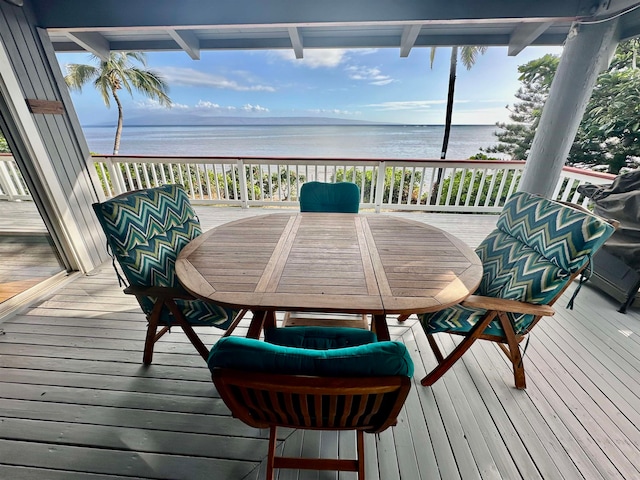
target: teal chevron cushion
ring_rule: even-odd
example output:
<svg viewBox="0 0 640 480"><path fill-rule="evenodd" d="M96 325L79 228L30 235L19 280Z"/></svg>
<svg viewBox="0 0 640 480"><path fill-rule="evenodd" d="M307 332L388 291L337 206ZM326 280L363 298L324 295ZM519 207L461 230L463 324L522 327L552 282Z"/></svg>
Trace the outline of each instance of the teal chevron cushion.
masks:
<svg viewBox="0 0 640 480"><path fill-rule="evenodd" d="M480 295L521 301L537 304L549 304L565 286L572 274L581 268L613 232L613 227L597 217L525 192L518 192L509 199L498 220L496 229L475 249L483 264L483 277L476 293ZM458 305L435 313L419 315L419 319L426 333L447 332L467 333L487 311ZM517 335L526 333L535 317L530 315L507 313ZM483 333L504 337L503 330L498 320L494 320Z"/></svg>
<svg viewBox="0 0 640 480"><path fill-rule="evenodd" d="M614 231L613 227L602 219L547 199L524 192L514 193L505 205L497 223L496 227L534 249L550 261L566 271L571 272L577 271L588 261L588 257L601 247Z"/></svg>
<svg viewBox="0 0 640 480"><path fill-rule="evenodd" d="M390 341L378 342L352 347L322 350L280 346L258 340L241 337L224 337L217 342L211 350L208 362L209 369L217 367L230 368L255 372L274 373L297 375L352 377L375 376L391 376L400 375L409 377L413 376L413 363L404 343Z"/></svg>
<svg viewBox="0 0 640 480"><path fill-rule="evenodd" d="M184 189L178 185L165 185L160 187L130 192L92 206L105 232L110 249L120 265L127 280L131 286L144 287L152 286L182 288L175 273L175 262L180 251L193 239L201 235L201 227ZM237 313L214 304L196 300L176 300L178 306L189 322L198 325L213 325L225 328L229 325ZM150 315L156 298L142 297L138 299L144 312ZM173 324L173 318L169 311L163 310L160 320L160 324Z"/></svg>
<svg viewBox="0 0 640 480"><path fill-rule="evenodd" d="M311 326L304 327L268 328L264 330L265 341L276 345L323 350L356 346L370 343L378 341L375 333L371 331L358 328L332 327L317 327Z"/></svg>
<svg viewBox="0 0 640 480"><path fill-rule="evenodd" d="M358 213L360 201L360 189L356 184L349 182L328 183L312 181L303 184L300 191L300 211L305 212L355 213Z"/></svg>

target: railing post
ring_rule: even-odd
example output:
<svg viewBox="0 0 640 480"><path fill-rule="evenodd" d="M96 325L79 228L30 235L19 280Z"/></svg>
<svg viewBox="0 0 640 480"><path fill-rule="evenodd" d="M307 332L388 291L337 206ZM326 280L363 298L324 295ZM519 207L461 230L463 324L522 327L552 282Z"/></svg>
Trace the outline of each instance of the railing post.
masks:
<svg viewBox="0 0 640 480"><path fill-rule="evenodd" d="M380 213L384 197L384 184L386 173L386 162L380 161L378 165L376 184L375 197L374 204L376 213Z"/></svg>
<svg viewBox="0 0 640 480"><path fill-rule="evenodd" d="M104 159L111 177L114 190L116 196L125 192L124 183L121 174L121 170L114 164L114 160L110 157L105 157Z"/></svg>
<svg viewBox="0 0 640 480"><path fill-rule="evenodd" d="M242 208L247 209L249 206L249 195L247 189L245 166L243 159L239 158L236 162L236 165L239 177L240 191L238 192L240 196L241 204Z"/></svg>
<svg viewBox="0 0 640 480"><path fill-rule="evenodd" d="M0 163L0 186L4 192L10 202L14 200L14 189L8 172L6 166L6 162L2 161Z"/></svg>

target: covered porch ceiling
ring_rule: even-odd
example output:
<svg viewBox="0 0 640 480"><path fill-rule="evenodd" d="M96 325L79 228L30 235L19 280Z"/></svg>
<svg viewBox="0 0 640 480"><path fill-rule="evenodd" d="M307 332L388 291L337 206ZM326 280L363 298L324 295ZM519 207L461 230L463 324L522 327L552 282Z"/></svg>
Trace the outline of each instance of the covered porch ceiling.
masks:
<svg viewBox="0 0 640 480"><path fill-rule="evenodd" d="M516 55L529 45L563 45L573 22L593 22L621 16L620 40L640 34L640 3L629 0L496 0L479 2L475 0L441 1L411 0L331 0L320 2L313 0L284 1L238 0L231 2L214 2L207 0L104 0L87 5L85 0L31 0L40 27L47 31L55 50L59 52L87 51L105 59L110 51L185 51L192 59L199 59L201 50L293 49L297 58L303 58L306 48L397 48L401 57L407 57L413 47L465 45L508 46L508 55Z"/></svg>

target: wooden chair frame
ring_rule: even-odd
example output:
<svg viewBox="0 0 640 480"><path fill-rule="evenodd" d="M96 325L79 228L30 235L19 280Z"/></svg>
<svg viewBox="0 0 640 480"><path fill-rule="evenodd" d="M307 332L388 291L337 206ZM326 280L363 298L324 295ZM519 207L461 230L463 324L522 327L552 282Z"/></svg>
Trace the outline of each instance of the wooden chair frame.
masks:
<svg viewBox="0 0 640 480"><path fill-rule="evenodd" d="M515 388L526 389L526 381L522 354L519 347L520 343L542 317L554 315L555 311L552 306L583 270L586 266L570 276L568 282L548 304L541 305L518 301L484 296L472 295L460 304L472 308L487 309L485 314L469 332L448 332L457 335L463 335L463 339L445 358L434 338L434 334L426 334L429 344L438 362L437 366L420 381L423 386L430 386L452 367L455 363L473 344L478 339L491 341L497 343L500 348L511 362L513 367ZM530 314L536 316L525 332L517 335L506 313ZM505 333L504 337L482 334L496 317Z"/></svg>
<svg viewBox="0 0 640 480"><path fill-rule="evenodd" d="M426 334L429 344L438 362L437 366L420 381L423 386L430 386L446 373L474 343L477 339L495 342L505 354L512 364L513 368L515 386L519 389L526 389L526 380L522 355L519 346L526 336L542 317L555 315L552 306L565 291L584 270L587 264L571 275L566 284L549 303L542 305L512 300L475 295L470 296L460 304L467 307L487 310L484 316L467 332L447 332L465 337L448 355L444 357L434 338L434 334ZM534 319L523 333L517 335L507 313L527 314L534 315ZM482 334L497 316L504 333L504 337L493 335ZM567 202L556 202L588 214L593 215L593 213L581 206ZM607 219L603 219L616 229L619 225L618 221ZM397 320L405 321L409 315L401 315Z"/></svg>
<svg viewBox="0 0 640 480"><path fill-rule="evenodd" d="M154 344L172 327L165 325L160 326L159 322L163 309L167 308L171 313L179 326L204 360L208 361L209 350L195 332L192 325L188 322L176 304L175 299L194 300L198 299L183 291L175 288L165 287L140 287L130 286L124 289L124 294L135 295L139 300L144 297L152 297L156 299L152 311L147 317L148 323L143 355L143 364L148 366L152 363ZM236 316L232 323L222 336L225 337L230 335L245 315L248 310L242 310Z"/></svg>
<svg viewBox="0 0 640 480"><path fill-rule="evenodd" d="M279 374L256 373L225 368L213 368L212 378L220 395L236 418L251 426L258 428L269 428L269 441L266 480L273 480L275 469L301 469L346 471L357 472L359 480L365 480L364 453L364 433L378 433L396 424L398 415L405 401L411 386L411 380L404 376L367 377L362 378L342 377L326 377ZM324 430L356 430L357 459L309 458L282 457L276 455L277 430L279 426L293 428Z"/></svg>

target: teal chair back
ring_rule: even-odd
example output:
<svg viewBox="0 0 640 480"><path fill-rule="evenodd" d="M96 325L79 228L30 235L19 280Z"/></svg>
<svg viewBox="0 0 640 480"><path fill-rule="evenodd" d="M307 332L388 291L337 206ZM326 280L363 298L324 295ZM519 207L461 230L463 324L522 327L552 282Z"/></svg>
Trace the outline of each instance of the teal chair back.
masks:
<svg viewBox="0 0 640 480"><path fill-rule="evenodd" d="M182 186L169 184L159 187L125 193L104 202L93 204L93 208L106 235L108 248L120 266L128 284L133 287L163 287L185 292L178 281L175 270L175 262L180 251L193 239L201 234L201 227L186 193ZM176 299L175 301L187 321L194 325L207 325L227 329L238 312L195 299ZM136 295L144 314L150 315L156 302L156 297ZM163 309L159 318L159 325L170 325L176 323L174 316L168 309Z"/></svg>
<svg viewBox="0 0 640 480"><path fill-rule="evenodd" d="M360 202L360 189L356 184L348 182L328 183L314 181L303 183L300 192L300 208L301 212L318 212L341 213L358 213Z"/></svg>
<svg viewBox="0 0 640 480"><path fill-rule="evenodd" d="M475 294L549 306L615 230L603 219L564 205L524 192L519 192L512 195L505 205L494 231L477 247L476 252L482 261L484 270L482 280ZM430 315L426 314L419 317L427 333L469 331L486 310L470 308L459 305ZM506 312L518 336L526 334L536 319L535 315ZM485 331L485 335L505 336L500 322L495 319Z"/></svg>

